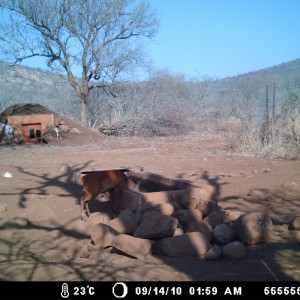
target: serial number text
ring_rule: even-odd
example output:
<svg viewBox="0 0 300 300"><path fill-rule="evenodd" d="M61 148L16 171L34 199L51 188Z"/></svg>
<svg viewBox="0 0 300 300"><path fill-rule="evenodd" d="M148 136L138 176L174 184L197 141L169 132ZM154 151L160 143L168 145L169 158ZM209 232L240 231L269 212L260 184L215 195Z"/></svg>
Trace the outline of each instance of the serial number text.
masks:
<svg viewBox="0 0 300 300"><path fill-rule="evenodd" d="M265 287L264 290L264 295L300 295L300 287Z"/></svg>

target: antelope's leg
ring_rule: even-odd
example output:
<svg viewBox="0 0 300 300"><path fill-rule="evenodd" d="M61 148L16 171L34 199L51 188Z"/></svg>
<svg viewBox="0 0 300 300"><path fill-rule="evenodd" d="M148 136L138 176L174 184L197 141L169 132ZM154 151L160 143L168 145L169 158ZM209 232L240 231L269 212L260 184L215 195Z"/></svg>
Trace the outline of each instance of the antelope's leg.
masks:
<svg viewBox="0 0 300 300"><path fill-rule="evenodd" d="M90 199L89 200L88 195L87 195L81 198L81 219L84 220L84 214L85 212L88 217L90 214L90 212L88 207L88 203L87 203Z"/></svg>
<svg viewBox="0 0 300 300"><path fill-rule="evenodd" d="M85 211L87 216L89 217L90 216L90 212L88 204L88 202L85 202Z"/></svg>

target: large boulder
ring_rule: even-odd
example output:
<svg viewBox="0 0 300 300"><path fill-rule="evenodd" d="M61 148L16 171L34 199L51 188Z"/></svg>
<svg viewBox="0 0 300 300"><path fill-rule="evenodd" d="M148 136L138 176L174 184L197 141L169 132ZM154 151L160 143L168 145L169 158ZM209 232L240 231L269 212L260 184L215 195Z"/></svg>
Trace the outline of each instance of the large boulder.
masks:
<svg viewBox="0 0 300 300"><path fill-rule="evenodd" d="M175 257L182 257L189 256L204 257L211 246L205 234L198 232L191 232L185 234L167 238L163 239L162 246L163 252L167 255Z"/></svg>
<svg viewBox="0 0 300 300"><path fill-rule="evenodd" d="M70 130L70 129L67 125L63 124L60 124L59 127L60 131L64 133L68 133Z"/></svg>
<svg viewBox="0 0 300 300"><path fill-rule="evenodd" d="M87 220L88 223L92 226L96 225L100 223L108 225L109 221L110 223L111 218L109 214L105 212L94 212L93 214L92 212Z"/></svg>
<svg viewBox="0 0 300 300"><path fill-rule="evenodd" d="M70 129L69 133L81 135L83 133L77 128L74 128Z"/></svg>
<svg viewBox="0 0 300 300"><path fill-rule="evenodd" d="M254 212L252 213L247 213L242 215L235 221L233 225L236 231L238 238L246 245L256 244L270 241L272 234L272 222L270 217L266 214L259 212Z"/></svg>
<svg viewBox="0 0 300 300"><path fill-rule="evenodd" d="M170 203L173 207L175 212L176 211L177 211L183 208L179 202L174 201L170 201Z"/></svg>
<svg viewBox="0 0 300 300"><path fill-rule="evenodd" d="M215 211L217 211L221 208L218 205L217 201L213 199L208 199L210 200L200 200L196 208L201 212L204 217L205 217Z"/></svg>
<svg viewBox="0 0 300 300"><path fill-rule="evenodd" d="M220 209L217 203L216 190L214 186L208 184L204 184L201 188L197 189L198 193L198 199L199 199L198 203L196 207L202 214L204 217L208 215L214 211L216 211Z"/></svg>
<svg viewBox="0 0 300 300"><path fill-rule="evenodd" d="M224 223L231 223L237 220L241 215L245 214L245 212L232 210L225 210L223 211L224 213Z"/></svg>
<svg viewBox="0 0 300 300"><path fill-rule="evenodd" d="M208 224L203 222L194 222L190 223L187 229L187 232L200 232L206 235L209 241L211 241L212 237L213 228Z"/></svg>
<svg viewBox="0 0 300 300"><path fill-rule="evenodd" d="M179 198L178 201L183 208L186 209L195 209L197 206L200 200L201 193L201 189L199 188L192 188L188 189L182 190L182 193Z"/></svg>
<svg viewBox="0 0 300 300"><path fill-rule="evenodd" d="M152 246L152 242L150 240L146 239L139 238L133 237L129 235L124 234L120 234L120 235L114 237L112 241L112 245L113 247L130 256L137 258L144 258L150 251Z"/></svg>
<svg viewBox="0 0 300 300"><path fill-rule="evenodd" d="M245 246L239 241L233 241L224 246L222 250L223 250L223 257L227 259L234 260L238 260L244 258L246 251Z"/></svg>
<svg viewBox="0 0 300 300"><path fill-rule="evenodd" d="M173 217L177 218L179 222L183 227L183 228L187 228L191 222L198 222L202 221L202 216L201 212L195 209L187 210L189 209L182 209L175 212L174 211Z"/></svg>
<svg viewBox="0 0 300 300"><path fill-rule="evenodd" d="M142 195L142 194L136 192L136 191L126 188L127 189L122 189L118 191L114 190L114 191L111 196L113 201L114 211L116 212L120 211L124 209L129 209L136 212L140 210L142 205L145 201Z"/></svg>
<svg viewBox="0 0 300 300"><path fill-rule="evenodd" d="M176 227L178 228L176 229L173 236L176 236L184 234L184 230L180 227Z"/></svg>
<svg viewBox="0 0 300 300"><path fill-rule="evenodd" d="M207 205L206 203L214 202L215 200L215 189L212 185L205 184L205 185L195 188L191 188L184 190L184 194L179 200L179 201L183 208L188 209L193 209L197 208L202 212L206 214L212 211L210 211L215 206L211 207L210 208L210 204Z"/></svg>
<svg viewBox="0 0 300 300"><path fill-rule="evenodd" d="M220 211L215 211L211 213L203 219L203 223L204 222L208 224L213 228L214 228L218 225L223 223L224 221L224 215L225 217L224 211Z"/></svg>
<svg viewBox="0 0 300 300"><path fill-rule="evenodd" d="M156 211L145 212L142 217L141 222L139 226L134 233L134 237L138 237L148 239L159 239L167 237L173 236L174 233L177 227L178 221L176 218L170 216L162 215Z"/></svg>
<svg viewBox="0 0 300 300"><path fill-rule="evenodd" d="M217 261L221 259L222 255L222 247L216 244L214 244L208 251L206 254L205 258L208 260L215 261Z"/></svg>
<svg viewBox="0 0 300 300"><path fill-rule="evenodd" d="M174 212L174 207L173 205L169 203L159 202L145 202L141 207L138 212L142 212L154 210L158 212L163 215L166 215L171 216Z"/></svg>
<svg viewBox="0 0 300 300"><path fill-rule="evenodd" d="M119 233L122 234L133 234L133 233L136 229L138 227L138 223L136 218L134 214L131 210L127 209L123 210L122 210L118 217L113 219L109 221L108 225Z"/></svg>
<svg viewBox="0 0 300 300"><path fill-rule="evenodd" d="M115 236L115 233L112 228L111 228L107 225L100 223L91 228L91 238L95 245L98 249L110 247L112 244L113 237Z"/></svg>
<svg viewBox="0 0 300 300"><path fill-rule="evenodd" d="M216 226L213 231L213 238L214 242L220 245L225 245L234 240L236 235L235 231L232 227L227 224L223 223Z"/></svg>

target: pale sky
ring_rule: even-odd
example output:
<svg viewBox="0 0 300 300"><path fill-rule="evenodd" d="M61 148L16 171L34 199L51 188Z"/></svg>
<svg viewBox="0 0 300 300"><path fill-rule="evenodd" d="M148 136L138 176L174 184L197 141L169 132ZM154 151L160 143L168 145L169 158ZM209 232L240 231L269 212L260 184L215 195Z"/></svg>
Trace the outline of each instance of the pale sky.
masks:
<svg viewBox="0 0 300 300"><path fill-rule="evenodd" d="M151 7L157 11L161 21L160 28L154 40L147 44L146 51L152 60L154 69L166 69L172 72L182 74L189 78L196 77L200 79L203 77L220 78L237 75L261 69L300 58L300 0L149 0ZM24 65L46 69L44 65L33 58L32 60L24 61Z"/></svg>
<svg viewBox="0 0 300 300"><path fill-rule="evenodd" d="M205 76L221 78L257 70L300 58L300 0L150 0L152 7L158 10L161 20L161 27L153 43L149 47L149 53L156 68L166 68L171 71L185 74L189 76Z"/></svg>

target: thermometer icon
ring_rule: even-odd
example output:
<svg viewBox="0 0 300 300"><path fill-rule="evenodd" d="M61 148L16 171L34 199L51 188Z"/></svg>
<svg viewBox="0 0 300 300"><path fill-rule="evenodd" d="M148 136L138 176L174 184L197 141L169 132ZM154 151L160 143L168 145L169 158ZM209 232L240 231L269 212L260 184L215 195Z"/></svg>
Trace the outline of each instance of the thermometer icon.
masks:
<svg viewBox="0 0 300 300"><path fill-rule="evenodd" d="M67 283L63 283L62 286L61 297L64 298L68 298L69 296L68 288L68 284Z"/></svg>

